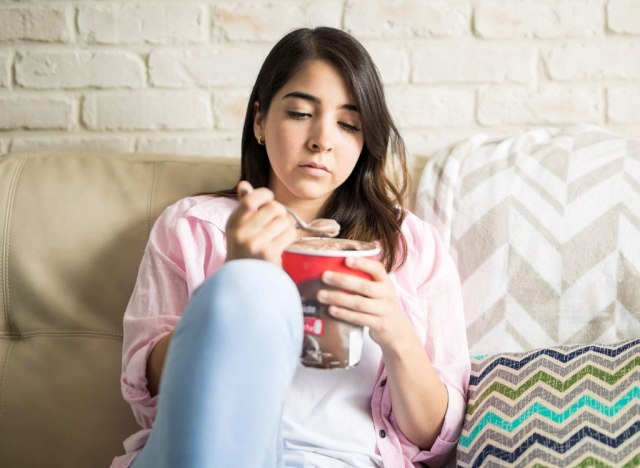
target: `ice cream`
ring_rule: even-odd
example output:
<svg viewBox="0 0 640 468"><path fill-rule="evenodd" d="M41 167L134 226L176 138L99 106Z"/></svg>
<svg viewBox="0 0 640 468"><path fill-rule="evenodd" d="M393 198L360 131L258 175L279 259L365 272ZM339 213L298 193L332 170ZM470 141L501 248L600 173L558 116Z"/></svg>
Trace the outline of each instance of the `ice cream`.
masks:
<svg viewBox="0 0 640 468"><path fill-rule="evenodd" d="M357 254L352 256L368 256L377 253L378 247L375 243L346 239L316 238L301 238L288 247L286 251L300 253L307 253L311 255L344 256L344 252L363 252L363 255Z"/></svg>

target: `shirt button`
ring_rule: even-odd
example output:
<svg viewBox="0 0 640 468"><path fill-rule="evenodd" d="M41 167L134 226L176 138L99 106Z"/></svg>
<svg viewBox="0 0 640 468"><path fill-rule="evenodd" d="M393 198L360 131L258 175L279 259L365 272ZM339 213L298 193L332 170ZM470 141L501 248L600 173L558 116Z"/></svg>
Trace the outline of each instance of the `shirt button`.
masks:
<svg viewBox="0 0 640 468"><path fill-rule="evenodd" d="M385 431L381 429L379 432L379 436L382 438L385 438L386 437L386 433Z"/></svg>
<svg viewBox="0 0 640 468"><path fill-rule="evenodd" d="M383 387L386 385L387 381L387 379L385 378L380 382L380 386Z"/></svg>

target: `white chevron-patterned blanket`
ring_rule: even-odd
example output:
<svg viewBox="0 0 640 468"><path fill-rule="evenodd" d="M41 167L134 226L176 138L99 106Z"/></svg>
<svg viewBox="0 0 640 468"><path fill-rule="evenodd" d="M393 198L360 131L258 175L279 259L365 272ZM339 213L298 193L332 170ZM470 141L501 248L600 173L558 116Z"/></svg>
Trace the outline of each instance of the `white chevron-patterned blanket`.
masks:
<svg viewBox="0 0 640 468"><path fill-rule="evenodd" d="M624 138L594 126L578 126L567 129L538 129L500 141L489 141L485 135L479 135L453 146L428 162L420 180L416 203L416 213L436 226L457 263L462 283L471 355L524 351L547 346L587 343L611 343L640 336L640 139Z"/></svg>

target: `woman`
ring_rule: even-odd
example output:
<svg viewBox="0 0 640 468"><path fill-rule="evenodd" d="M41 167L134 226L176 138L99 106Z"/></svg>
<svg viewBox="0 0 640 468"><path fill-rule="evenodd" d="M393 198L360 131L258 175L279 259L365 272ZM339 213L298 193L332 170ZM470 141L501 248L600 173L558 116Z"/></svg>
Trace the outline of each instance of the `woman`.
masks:
<svg viewBox="0 0 640 468"><path fill-rule="evenodd" d="M153 467L169 466L254 467L290 466L347 467L409 467L421 461L434 466L443 463L455 448L464 413L469 364L458 276L433 228L402 208L407 174L403 143L388 112L379 75L366 50L349 34L330 28L293 30L274 46L261 68L249 100L243 132L240 182L234 191L186 198L166 209L154 225L124 322L122 390L143 430L124 441L127 454L114 460L116 466ZM363 360L351 370L331 371L305 368L298 364L303 331L300 298L294 284L279 266L283 250L300 235L284 206L296 210L304 219L333 218L341 224L341 237L377 242L383 251L379 259L357 259L347 265L370 274L371 280L330 272L324 273L323 282L332 287L317 294L333 316L366 327ZM385 168L394 163L399 169L401 184L387 177ZM248 194L238 200L235 192Z"/></svg>

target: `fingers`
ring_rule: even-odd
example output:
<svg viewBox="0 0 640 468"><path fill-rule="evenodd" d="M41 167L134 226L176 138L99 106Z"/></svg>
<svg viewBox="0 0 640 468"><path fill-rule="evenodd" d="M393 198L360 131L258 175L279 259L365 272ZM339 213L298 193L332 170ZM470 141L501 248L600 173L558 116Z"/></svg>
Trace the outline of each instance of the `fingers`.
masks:
<svg viewBox="0 0 640 468"><path fill-rule="evenodd" d="M412 329L412 325L403 310L396 294L395 289L384 267L379 261L365 258L351 258L346 261L346 265L350 268L368 273L372 279L358 277L348 273L326 272L322 275L322 280L327 286L318 292L318 301L326 305L329 314L337 319L357 325L369 327L370 336L383 350L392 349L404 341Z"/></svg>
<svg viewBox="0 0 640 468"><path fill-rule="evenodd" d="M268 222L273 218L286 212L283 207L278 208L278 204L274 202L274 196L273 192L266 188L253 189L250 183L246 181L240 181L237 187L238 199L241 201L231 214L227 223L227 229L238 229L243 226L249 226L257 223L257 229ZM264 207L264 211L258 212Z"/></svg>
<svg viewBox="0 0 640 468"><path fill-rule="evenodd" d="M287 229L292 223L284 206L274 200L272 200L258 206L255 210L250 208L245 210L241 209L238 217L239 231L239 239L244 240L258 236L267 236L266 230L271 231L275 228Z"/></svg>
<svg viewBox="0 0 640 468"><path fill-rule="evenodd" d="M251 184L247 181L242 180L238 184L236 188L237 193L238 195L238 199L241 199L246 195L252 192L253 188Z"/></svg>
<svg viewBox="0 0 640 468"><path fill-rule="evenodd" d="M340 308L362 313L375 315L378 311L380 301L355 294L339 290L328 289L324 289L318 292L318 300L322 303Z"/></svg>
<svg viewBox="0 0 640 468"><path fill-rule="evenodd" d="M386 270L380 261L375 259L369 258L349 257L345 259L345 265L349 268L362 271L371 275L374 281L386 281L388 277Z"/></svg>
<svg viewBox="0 0 640 468"><path fill-rule="evenodd" d="M248 181L240 181L237 186L236 191L237 189L238 198L241 202L239 206L246 208L249 211L257 211L261 206L270 201L274 200L274 195L272 191L265 187L254 189Z"/></svg>
<svg viewBox="0 0 640 468"><path fill-rule="evenodd" d="M318 294L318 300L329 306L329 312L338 318L358 324L370 324L370 316L382 316L387 313L390 304L395 302L395 293L383 266L376 260L360 258L356 259L351 258L347 265L368 273L378 280L359 277L352 274L328 271L323 274L322 280L328 287L320 290Z"/></svg>
<svg viewBox="0 0 640 468"><path fill-rule="evenodd" d="M279 254L291 243L297 238L294 222L285 214L271 216L265 212L274 212L268 208L262 209L254 216L261 219L250 224L239 230L236 236L239 242L246 244L246 249L250 255L260 257L260 252L264 251L270 254L276 252Z"/></svg>
<svg viewBox="0 0 640 468"><path fill-rule="evenodd" d="M278 262L284 249L295 240L296 236L295 226L283 205L275 201L273 192L267 188L259 188L255 189L246 181L241 181L237 187L239 202L228 219L226 228L227 240L227 259L246 258L254 258L265 259Z"/></svg>
<svg viewBox="0 0 640 468"><path fill-rule="evenodd" d="M350 257L345 260L345 265L352 269L361 271L370 275L371 279L363 278L352 274L327 271L323 274L322 281L328 285L341 289L356 293L368 297L384 297L388 292L388 275L382 264L377 260L366 258L358 258Z"/></svg>
<svg viewBox="0 0 640 468"><path fill-rule="evenodd" d="M328 306L328 311L331 316L335 318L349 323L354 325L367 326L372 330L377 329L383 316L365 313L351 310L352 309L343 308L333 305Z"/></svg>

